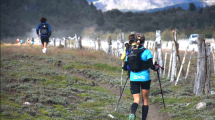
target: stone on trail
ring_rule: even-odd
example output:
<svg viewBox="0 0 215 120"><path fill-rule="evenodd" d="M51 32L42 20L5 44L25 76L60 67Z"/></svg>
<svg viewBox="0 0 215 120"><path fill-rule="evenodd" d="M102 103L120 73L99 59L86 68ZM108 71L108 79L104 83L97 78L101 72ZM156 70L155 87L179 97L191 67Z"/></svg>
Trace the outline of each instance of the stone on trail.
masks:
<svg viewBox="0 0 215 120"><path fill-rule="evenodd" d="M202 109L206 107L206 103L205 102L202 102L198 103L196 108L197 110Z"/></svg>
<svg viewBox="0 0 215 120"><path fill-rule="evenodd" d="M22 103L25 105L31 105L31 103L27 102Z"/></svg>
<svg viewBox="0 0 215 120"><path fill-rule="evenodd" d="M189 106L190 104L191 103L187 103L186 106Z"/></svg>

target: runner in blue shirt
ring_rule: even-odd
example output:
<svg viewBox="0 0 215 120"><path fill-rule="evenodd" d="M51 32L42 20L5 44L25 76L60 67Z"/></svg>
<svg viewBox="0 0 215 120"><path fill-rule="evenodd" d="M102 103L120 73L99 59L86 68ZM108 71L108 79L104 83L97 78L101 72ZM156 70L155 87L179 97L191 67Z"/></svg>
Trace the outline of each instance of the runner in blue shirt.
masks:
<svg viewBox="0 0 215 120"><path fill-rule="evenodd" d="M129 116L129 120L134 120L136 116L135 115L137 109L140 102L140 89L142 92L143 99L142 114L142 120L146 120L148 112L149 107L148 106L148 100L150 89L150 82L151 84L150 73L149 68L156 71L160 68L159 67L155 65L153 65L152 59L153 57L150 50L149 49L145 49L140 55L142 61L143 61L147 62L146 69L138 72L130 72L130 89L131 93L133 96L134 101L131 107L131 113ZM137 43L140 42L140 46L139 44L138 49L144 49L145 36L143 34L139 33L137 33L135 39ZM127 59L126 60L127 62Z"/></svg>
<svg viewBox="0 0 215 120"><path fill-rule="evenodd" d="M36 29L36 32L38 36L38 38L41 38L41 40L43 47L42 51L45 55L46 53L47 47L48 41L49 43L49 38L51 35L51 29L50 25L46 23L47 19L43 17L40 19L41 25L40 23ZM40 29L40 33L39 35L39 31Z"/></svg>

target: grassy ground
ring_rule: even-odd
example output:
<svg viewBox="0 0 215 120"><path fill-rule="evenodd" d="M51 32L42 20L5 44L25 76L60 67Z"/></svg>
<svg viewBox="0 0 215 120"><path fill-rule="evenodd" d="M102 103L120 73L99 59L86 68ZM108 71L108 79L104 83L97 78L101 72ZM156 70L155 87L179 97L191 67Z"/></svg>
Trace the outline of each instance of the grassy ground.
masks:
<svg viewBox="0 0 215 120"><path fill-rule="evenodd" d="M41 47L35 46L7 46L1 45L1 119L21 119L19 120L28 119L80 119L109 119L106 114L111 114L122 120L127 118L129 114L132 101L132 97L130 93L129 81L125 90L126 94L121 101L117 113L114 113L114 108L119 97L107 90L101 87L97 84L98 82L111 84L114 88L120 86L121 67L121 63L120 59L106 54L102 52L94 51L75 50L56 48L49 47L47 55L42 55ZM201 120L205 119L209 120L215 119L215 96L213 95L194 96L192 92L193 88L194 77L192 74L195 70L195 64L191 66L190 75L187 81L180 82L179 86L175 86L165 77L161 77L162 85L167 110L162 109L163 106L159 87L159 83L155 72L151 71L151 77L152 81L150 96L150 104L159 103L162 112L169 112L172 120L187 119L197 119ZM200 110L196 110L195 107L200 101L207 102L207 108ZM214 91L215 89L215 77L213 73L211 84ZM72 74L75 73L80 74L90 79L83 79ZM141 111L139 108L137 112L138 119L141 119ZM32 105L24 105L23 102L30 102ZM125 71L123 77L124 81L126 77ZM195 63L195 59L193 59L193 63Z"/></svg>

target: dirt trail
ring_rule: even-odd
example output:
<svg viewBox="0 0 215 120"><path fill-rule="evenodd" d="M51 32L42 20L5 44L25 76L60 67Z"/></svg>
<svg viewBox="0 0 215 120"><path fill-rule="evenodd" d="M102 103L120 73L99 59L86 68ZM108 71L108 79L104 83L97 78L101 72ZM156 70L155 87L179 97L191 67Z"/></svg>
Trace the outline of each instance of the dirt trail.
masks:
<svg viewBox="0 0 215 120"><path fill-rule="evenodd" d="M169 113L165 113L159 112L160 109L158 104L152 104L150 105L149 106L149 110L147 120L171 120L168 114ZM98 85L108 90L112 93L118 96L120 95L120 89L112 86L113 85L107 84L103 84L99 82L96 82ZM85 77L83 74L77 73L72 73L72 75L83 79L93 80L93 79ZM69 73L69 72L64 70L64 73ZM57 69L62 71L62 69L61 68L57 68ZM139 104L142 105L142 103Z"/></svg>

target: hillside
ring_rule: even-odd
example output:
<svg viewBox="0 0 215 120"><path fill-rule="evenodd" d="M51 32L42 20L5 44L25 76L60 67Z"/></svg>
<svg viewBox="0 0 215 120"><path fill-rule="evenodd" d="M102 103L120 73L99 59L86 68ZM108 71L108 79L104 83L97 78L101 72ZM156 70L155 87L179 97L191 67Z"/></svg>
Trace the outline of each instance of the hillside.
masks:
<svg viewBox="0 0 215 120"><path fill-rule="evenodd" d="M120 102L117 112L114 111L119 96L119 92L121 72L121 60L113 56L107 55L103 52L99 51L90 51L49 47L49 51L45 56L41 54L41 47L25 45L22 46L16 45L1 44L1 120L6 120L11 119L18 120L29 119L33 120L38 119L59 119L82 120L87 119L91 120L98 119L98 120L111 119L106 115L111 114L116 117L116 120L122 120L127 119L130 112L130 107L132 103L132 96L130 92L130 82L127 83L122 99ZM201 120L211 120L215 119L215 95L210 95L195 96L193 93L194 74L196 71L196 58L193 57L188 78L187 81L182 81L176 86L165 77L160 76L166 107L164 110L159 85L156 72L150 70L151 76L151 80L149 113L148 119L153 120L157 119L162 120L170 119L175 120L192 120L196 119ZM200 102L205 102L207 106L203 109L197 110L196 105ZM212 90L215 90L215 75L212 73L211 82L211 86ZM141 109L139 105L137 112L137 120L141 120ZM126 72L123 73L123 85L125 82L126 76ZM180 51L180 56L183 56L184 51ZM193 54L196 56L197 52Z"/></svg>
<svg viewBox="0 0 215 120"><path fill-rule="evenodd" d="M36 28L40 23L40 18L44 16L45 17L47 18L47 24L48 22L51 26L53 33L53 37L60 36L67 36L71 34L80 33L84 27L90 26L95 23L94 22L97 17L97 15L102 14L101 12L97 10L94 6L89 5L87 1L85 0L64 0L63 2L58 0L45 0L47 1L39 0L24 0L20 1L8 0L1 0L1 38L10 37L23 36L33 28Z"/></svg>
<svg viewBox="0 0 215 120"><path fill-rule="evenodd" d="M97 10L93 4L89 4L86 0L66 0L62 1L54 0L46 0L46 2L42 2L42 0L23 0L22 2L18 1L10 0L5 1L1 0L1 40L5 42L13 42L9 40L11 39L5 40L9 37L13 37L14 41L17 37L21 38L26 37L32 37L32 35L26 35L27 33L32 31L32 28L36 28L40 24L39 19L43 16L47 18L47 23L51 24L52 32L52 37L62 37L73 36L76 34L89 37L94 39L102 34L108 34L103 40L107 40L109 34L113 33L117 31L121 31L126 33L130 33L131 31L135 31L144 33L149 32L154 32L159 29L163 32L166 30L170 31L175 28L179 30L179 32L183 38L187 38L192 33L200 33L204 34L209 38L215 37L214 29L215 25L215 6L211 6L207 8L199 8L199 11L191 10L185 10L180 7L167 9L155 12L150 13L140 12L136 13L130 12L122 12L118 9L114 9L109 11L103 12L101 10ZM30 34L36 34L35 30ZM91 32L91 28L93 29Z"/></svg>

